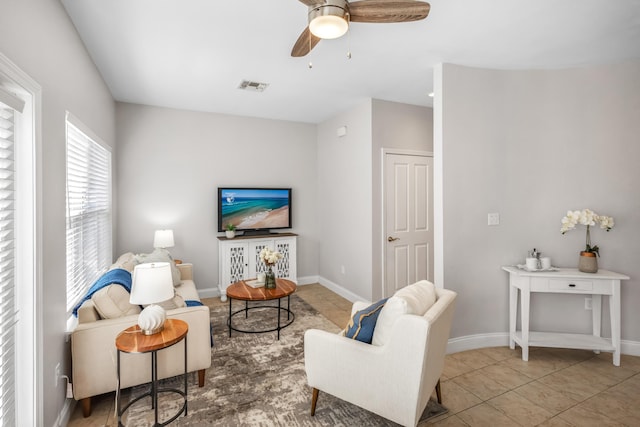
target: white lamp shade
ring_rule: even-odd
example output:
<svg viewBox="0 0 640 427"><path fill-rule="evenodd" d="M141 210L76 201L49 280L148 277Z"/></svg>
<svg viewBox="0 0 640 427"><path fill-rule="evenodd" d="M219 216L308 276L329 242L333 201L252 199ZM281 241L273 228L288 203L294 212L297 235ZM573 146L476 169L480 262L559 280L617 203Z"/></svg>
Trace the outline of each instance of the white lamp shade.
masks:
<svg viewBox="0 0 640 427"><path fill-rule="evenodd" d="M144 305L157 303L165 301L174 297L174 292L173 283L170 265L168 262L158 262L154 263L148 263L136 265L133 272L132 281L132 287L129 301L133 304Z"/></svg>
<svg viewBox="0 0 640 427"><path fill-rule="evenodd" d="M153 248L168 248L174 246L174 239L173 230L167 229L169 230L156 230L154 236L154 241Z"/></svg>

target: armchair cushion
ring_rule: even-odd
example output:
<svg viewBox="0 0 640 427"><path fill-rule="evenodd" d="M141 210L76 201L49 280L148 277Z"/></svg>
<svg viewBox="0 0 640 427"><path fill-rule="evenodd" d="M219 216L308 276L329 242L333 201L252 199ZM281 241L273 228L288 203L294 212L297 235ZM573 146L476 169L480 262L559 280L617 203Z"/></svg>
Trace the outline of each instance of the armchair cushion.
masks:
<svg viewBox="0 0 640 427"><path fill-rule="evenodd" d="M387 300L386 298L354 313L351 318L345 329L344 336L370 344L372 340L377 319Z"/></svg>
<svg viewBox="0 0 640 427"><path fill-rule="evenodd" d="M397 319L404 314L409 314L422 315L436 302L436 295L435 286L429 281L423 280L400 289L386 302L379 315L372 339L372 344L379 346L383 345L389 341L392 333L392 328Z"/></svg>

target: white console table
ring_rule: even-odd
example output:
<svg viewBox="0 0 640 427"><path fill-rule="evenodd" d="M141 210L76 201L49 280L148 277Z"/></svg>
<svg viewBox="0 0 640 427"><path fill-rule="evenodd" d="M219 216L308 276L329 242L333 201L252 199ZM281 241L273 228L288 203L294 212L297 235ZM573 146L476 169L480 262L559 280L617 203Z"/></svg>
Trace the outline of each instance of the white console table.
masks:
<svg viewBox="0 0 640 427"><path fill-rule="evenodd" d="M266 235L250 236L237 236L231 240L225 237L218 237L219 263L219 287L222 301L227 301L226 290L229 285L242 280L256 278L258 273L265 272L267 268L261 261L259 255L264 246L278 251L283 256L274 267L276 277L290 280L297 284L297 265L296 250L297 234L291 233L275 233Z"/></svg>
<svg viewBox="0 0 640 427"><path fill-rule="evenodd" d="M503 266L503 270L509 273L509 288L510 314L509 318L510 348L515 349L516 342L522 349L522 359L528 362L529 346L581 349L613 352L613 365L620 366L620 281L630 279L625 275L600 269L597 273L583 273L571 268L561 268L557 271L539 272L529 272L513 266ZM530 296L531 292L574 294L585 294L592 295L592 311L593 335L582 334L539 332L529 330L530 316ZM611 332L611 339L601 337L601 312L603 295L609 296ZM516 330L518 291L520 291L521 331Z"/></svg>

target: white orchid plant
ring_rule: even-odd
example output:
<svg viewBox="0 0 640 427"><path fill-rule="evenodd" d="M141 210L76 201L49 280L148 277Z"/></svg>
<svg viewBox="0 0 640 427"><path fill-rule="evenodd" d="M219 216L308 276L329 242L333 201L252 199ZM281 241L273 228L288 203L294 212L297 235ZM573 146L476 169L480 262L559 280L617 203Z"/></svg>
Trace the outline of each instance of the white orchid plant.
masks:
<svg viewBox="0 0 640 427"><path fill-rule="evenodd" d="M259 253L260 259L264 264L268 266L272 266L277 263L279 259L283 258L283 255L277 251L273 250L268 247L264 247Z"/></svg>
<svg viewBox="0 0 640 427"><path fill-rule="evenodd" d="M614 227L614 219L611 217L597 214L589 209L584 209L581 211L568 211L566 216L561 219L562 226L560 231L563 235L567 232L575 228L578 224L586 226L586 247L585 252L595 253L598 257L600 248L596 245L592 246L590 236L590 227L599 224L601 229L609 231Z"/></svg>

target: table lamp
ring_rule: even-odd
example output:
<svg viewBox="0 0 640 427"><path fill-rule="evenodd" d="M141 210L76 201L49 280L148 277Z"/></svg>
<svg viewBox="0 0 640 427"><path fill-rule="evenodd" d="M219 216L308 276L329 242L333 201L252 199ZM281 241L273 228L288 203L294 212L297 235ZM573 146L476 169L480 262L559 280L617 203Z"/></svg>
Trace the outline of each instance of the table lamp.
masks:
<svg viewBox="0 0 640 427"><path fill-rule="evenodd" d="M174 291L170 265L168 262L156 262L136 265L133 272L132 281L132 287L130 297L130 303L138 305L143 305L150 304L139 314L138 323L141 330L144 335L152 335L162 331L166 317L165 309L155 304L165 301L174 297Z"/></svg>
<svg viewBox="0 0 640 427"><path fill-rule="evenodd" d="M154 235L154 239L153 248L167 248L174 247L174 237L173 230L169 229L164 230L156 230Z"/></svg>

